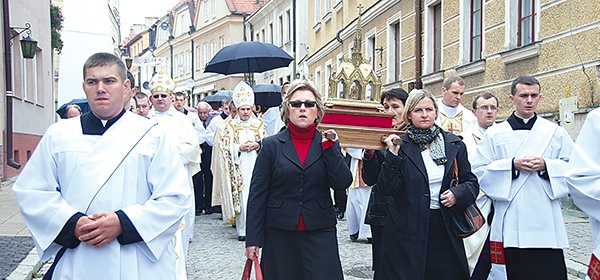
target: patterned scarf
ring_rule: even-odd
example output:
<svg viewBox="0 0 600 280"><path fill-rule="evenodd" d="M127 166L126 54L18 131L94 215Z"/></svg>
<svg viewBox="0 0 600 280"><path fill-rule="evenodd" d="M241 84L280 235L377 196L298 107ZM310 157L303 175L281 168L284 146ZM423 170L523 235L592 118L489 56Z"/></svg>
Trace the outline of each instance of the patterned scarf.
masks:
<svg viewBox="0 0 600 280"><path fill-rule="evenodd" d="M430 144L430 154L432 158L437 165L441 165L447 162L447 159L445 153L445 148L443 139L440 134L441 134L441 130L439 126L435 124L430 128L425 130L419 129L410 124L406 130L408 137L416 143L419 147L421 151L425 150L428 143Z"/></svg>

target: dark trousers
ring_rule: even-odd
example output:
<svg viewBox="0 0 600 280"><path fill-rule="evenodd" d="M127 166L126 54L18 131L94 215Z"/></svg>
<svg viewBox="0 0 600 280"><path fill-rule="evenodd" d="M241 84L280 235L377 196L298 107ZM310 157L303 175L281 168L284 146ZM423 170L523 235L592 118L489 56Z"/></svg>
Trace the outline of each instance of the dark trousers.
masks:
<svg viewBox="0 0 600 280"><path fill-rule="evenodd" d="M372 259L373 257L372 264L372 270L375 271L379 265L379 261L380 257L379 256L381 240L383 228L383 226L377 225L370 225L372 236Z"/></svg>
<svg viewBox="0 0 600 280"><path fill-rule="evenodd" d="M192 177L195 191L196 212L199 212L203 210L208 211L212 211L212 191L213 175L211 169L212 147L205 143L201 145L202 152L201 157L201 171L196 174Z"/></svg>
<svg viewBox="0 0 600 280"><path fill-rule="evenodd" d="M536 248L504 248L507 277L510 280L535 280L540 279L567 280L567 274L563 251L562 249Z"/></svg>

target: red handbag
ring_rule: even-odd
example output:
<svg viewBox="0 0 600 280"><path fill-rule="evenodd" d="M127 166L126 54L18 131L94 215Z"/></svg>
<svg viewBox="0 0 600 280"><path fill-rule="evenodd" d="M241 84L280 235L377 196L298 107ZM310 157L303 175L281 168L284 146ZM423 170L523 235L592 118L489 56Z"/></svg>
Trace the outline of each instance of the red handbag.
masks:
<svg viewBox="0 0 600 280"><path fill-rule="evenodd" d="M262 271L260 266L257 252L255 250L254 255L254 261L250 259L247 259L243 272L241 280L248 280L252 279L250 277L252 269L252 265L254 262L255 274L255 279L258 280L263 280L263 278Z"/></svg>

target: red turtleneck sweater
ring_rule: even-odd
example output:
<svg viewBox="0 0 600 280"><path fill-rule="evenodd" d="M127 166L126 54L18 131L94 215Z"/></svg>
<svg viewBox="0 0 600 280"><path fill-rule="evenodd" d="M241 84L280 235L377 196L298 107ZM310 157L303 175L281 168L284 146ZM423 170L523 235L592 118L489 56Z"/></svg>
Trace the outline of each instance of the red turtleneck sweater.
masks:
<svg viewBox="0 0 600 280"><path fill-rule="evenodd" d="M305 128L301 128L295 125L292 122L288 122L288 127L290 134L291 139L296 151L299 158L300 163L303 164L309 149L311 143L314 137L314 132L316 128L316 123L313 124ZM307 229L304 223L302 213L299 218L298 227L297 225L296 231L306 231ZM334 142L329 140L322 144L322 151L333 146Z"/></svg>

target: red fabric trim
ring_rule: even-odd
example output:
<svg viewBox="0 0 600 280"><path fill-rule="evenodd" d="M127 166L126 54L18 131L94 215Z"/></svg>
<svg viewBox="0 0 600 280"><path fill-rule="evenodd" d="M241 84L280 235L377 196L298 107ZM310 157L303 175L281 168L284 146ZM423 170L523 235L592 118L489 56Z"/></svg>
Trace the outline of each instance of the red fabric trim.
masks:
<svg viewBox="0 0 600 280"><path fill-rule="evenodd" d="M326 113L320 123L329 124L351 125L354 126L376 127L383 128L392 128L392 118L384 117L365 116L333 113Z"/></svg>
<svg viewBox="0 0 600 280"><path fill-rule="evenodd" d="M500 264L504 265L505 263L504 250L503 244L502 242L490 241L490 257L491 263L496 264Z"/></svg>
<svg viewBox="0 0 600 280"><path fill-rule="evenodd" d="M325 150L333 146L334 146L335 142L330 140L323 142L322 145L322 150Z"/></svg>
<svg viewBox="0 0 600 280"><path fill-rule="evenodd" d="M595 256L597 255L592 254L589 266L587 273L591 280L600 280L600 260Z"/></svg>
<svg viewBox="0 0 600 280"><path fill-rule="evenodd" d="M304 220L302 214L300 214L298 225L296 229L296 231L307 231L307 229L304 223Z"/></svg>

